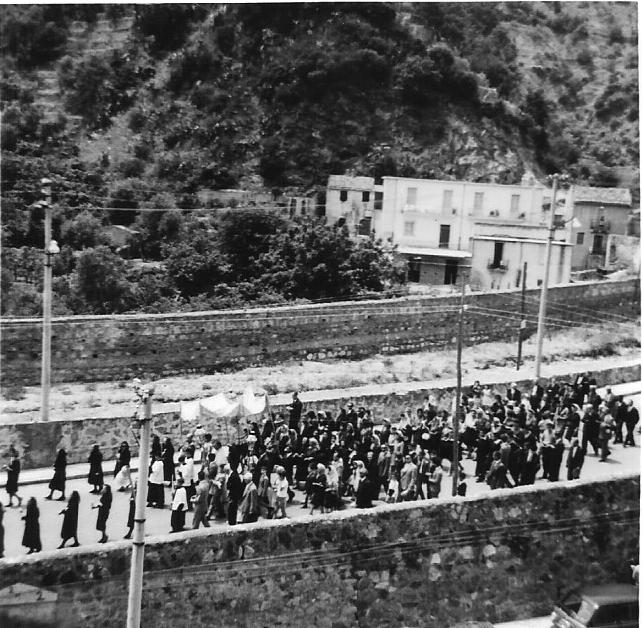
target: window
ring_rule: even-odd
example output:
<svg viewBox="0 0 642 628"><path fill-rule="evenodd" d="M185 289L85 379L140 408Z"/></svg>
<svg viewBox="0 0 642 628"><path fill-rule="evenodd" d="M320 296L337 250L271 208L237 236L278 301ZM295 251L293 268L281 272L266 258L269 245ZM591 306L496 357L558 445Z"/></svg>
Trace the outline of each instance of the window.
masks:
<svg viewBox="0 0 642 628"><path fill-rule="evenodd" d="M451 212L452 206L453 190L447 190L449 189L443 191L442 210L444 212Z"/></svg>
<svg viewBox="0 0 642 628"><path fill-rule="evenodd" d="M409 187L408 189L407 187L407 195L406 204L408 205L415 206L417 201L417 188L413 187Z"/></svg>
<svg viewBox="0 0 642 628"><path fill-rule="evenodd" d="M605 253L604 246L604 238L602 234L596 234L593 239L593 243L592 254L597 255L601 255Z"/></svg>
<svg viewBox="0 0 642 628"><path fill-rule="evenodd" d="M405 222L404 223L404 236L414 236L414 230L415 224L416 223L407 221Z"/></svg>
<svg viewBox="0 0 642 628"><path fill-rule="evenodd" d="M580 245L584 244L584 232L578 232L577 235L576 245Z"/></svg>
<svg viewBox="0 0 642 628"><path fill-rule="evenodd" d="M362 202L364 202L365 203L370 201L370 192L368 191L363 191L362 194Z"/></svg>
<svg viewBox="0 0 642 628"><path fill-rule="evenodd" d="M475 214L479 214L483 211L483 207L484 193L482 192L475 192L474 197L474 205L473 210Z"/></svg>
<svg viewBox="0 0 642 628"><path fill-rule="evenodd" d="M519 214L520 195L516 194L513 195L511 195L511 203L510 210L511 214Z"/></svg>
<svg viewBox="0 0 642 628"><path fill-rule="evenodd" d="M520 287L521 278L522 270L520 269L517 270L516 282L515 287L518 288Z"/></svg>
<svg viewBox="0 0 642 628"><path fill-rule="evenodd" d="M439 248L449 248L450 232L450 225L440 225L439 244Z"/></svg>
<svg viewBox="0 0 642 628"><path fill-rule="evenodd" d="M503 253L504 242L494 242L494 248L493 267L498 268L502 265Z"/></svg>
<svg viewBox="0 0 642 628"><path fill-rule="evenodd" d="M341 190L340 193L340 201L343 202L347 201L348 195L348 194L347 190Z"/></svg>
<svg viewBox="0 0 642 628"><path fill-rule="evenodd" d="M374 209L377 210L382 210L383 204L383 192L375 192L374 197Z"/></svg>

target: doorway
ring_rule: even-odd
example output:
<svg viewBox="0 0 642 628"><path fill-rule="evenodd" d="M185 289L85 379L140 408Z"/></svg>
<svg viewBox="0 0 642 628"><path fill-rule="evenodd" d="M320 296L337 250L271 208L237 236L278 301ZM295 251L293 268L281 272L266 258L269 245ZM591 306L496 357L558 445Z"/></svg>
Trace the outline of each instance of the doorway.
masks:
<svg viewBox="0 0 642 628"><path fill-rule="evenodd" d="M445 270L444 284L449 285L453 285L457 283L458 260L454 259L446 259Z"/></svg>

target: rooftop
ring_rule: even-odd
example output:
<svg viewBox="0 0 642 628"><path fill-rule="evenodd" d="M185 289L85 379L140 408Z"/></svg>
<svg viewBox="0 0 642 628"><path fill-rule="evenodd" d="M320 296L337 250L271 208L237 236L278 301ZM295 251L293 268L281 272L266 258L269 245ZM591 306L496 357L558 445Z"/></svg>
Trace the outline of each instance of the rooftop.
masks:
<svg viewBox="0 0 642 628"><path fill-rule="evenodd" d="M573 197L575 202L594 203L617 205L623 205L629 207L633 204L630 190L627 188L610 188L582 186L573 186Z"/></svg>
<svg viewBox="0 0 642 628"><path fill-rule="evenodd" d="M334 175L330 175L328 181L327 187L333 189L344 189L370 191L374 189L374 178L370 177L360 176Z"/></svg>

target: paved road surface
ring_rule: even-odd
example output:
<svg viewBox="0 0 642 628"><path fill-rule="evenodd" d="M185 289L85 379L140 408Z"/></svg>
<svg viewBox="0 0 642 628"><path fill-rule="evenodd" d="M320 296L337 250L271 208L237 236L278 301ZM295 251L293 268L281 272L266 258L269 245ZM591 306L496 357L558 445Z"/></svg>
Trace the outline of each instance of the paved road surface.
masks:
<svg viewBox="0 0 642 628"><path fill-rule="evenodd" d="M24 499L23 508L28 497L36 497L40 510L41 537L44 551L55 549L60 542L60 530L63 517L58 515L65 503L43 499L48 493L47 483L22 486L20 493ZM607 463L599 464L596 456L588 453L582 473L582 479L594 479L615 473L640 472L640 449L613 445L611 457ZM91 510L91 504L98 502L98 497L89 493L90 487L85 479L76 479L67 482L67 496L74 490L78 490L81 497L79 519L79 540L82 545L94 544L100 538L100 534L95 528L97 510ZM20 508L5 509L5 556L9 557L25 554L26 550L21 544L24 525ZM116 492L107 526L107 534L111 540L120 540L125 535L129 503L129 494ZM167 505L165 510L148 508L146 529L148 537L169 533L170 510ZM489 490L486 484L474 482L474 460L464 460L463 465L468 478L468 495L479 495ZM299 518L309 516L307 510L302 508L302 495L298 491L294 503L287 508L290 518ZM451 479L445 475L442 484L442 495L449 496L451 491ZM211 521L212 526L227 526L226 522ZM4 503L8 503L6 494L2 488L0 496ZM0 486L4 486L6 476L3 472L0 476ZM166 504L170 498L170 490L166 489ZM191 513L188 513L186 524L191 524ZM543 485L548 481L539 480L535 483ZM105 469L114 468L110 462ZM111 477L106 476L108 484Z"/></svg>

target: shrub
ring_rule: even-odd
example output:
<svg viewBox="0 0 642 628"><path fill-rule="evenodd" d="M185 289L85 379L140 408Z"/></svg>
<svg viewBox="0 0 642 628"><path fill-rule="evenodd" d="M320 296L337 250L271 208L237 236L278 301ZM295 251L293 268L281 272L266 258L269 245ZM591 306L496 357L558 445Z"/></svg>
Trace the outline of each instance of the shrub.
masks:
<svg viewBox="0 0 642 628"><path fill-rule="evenodd" d="M26 394L26 390L24 386L17 384L13 385L5 386L2 389L2 395L6 400L15 401L19 401L25 398Z"/></svg>
<svg viewBox="0 0 642 628"><path fill-rule="evenodd" d="M129 158L125 160L119 165L119 169L123 176L127 178L135 178L139 177L144 173L145 169L145 163L139 157Z"/></svg>

